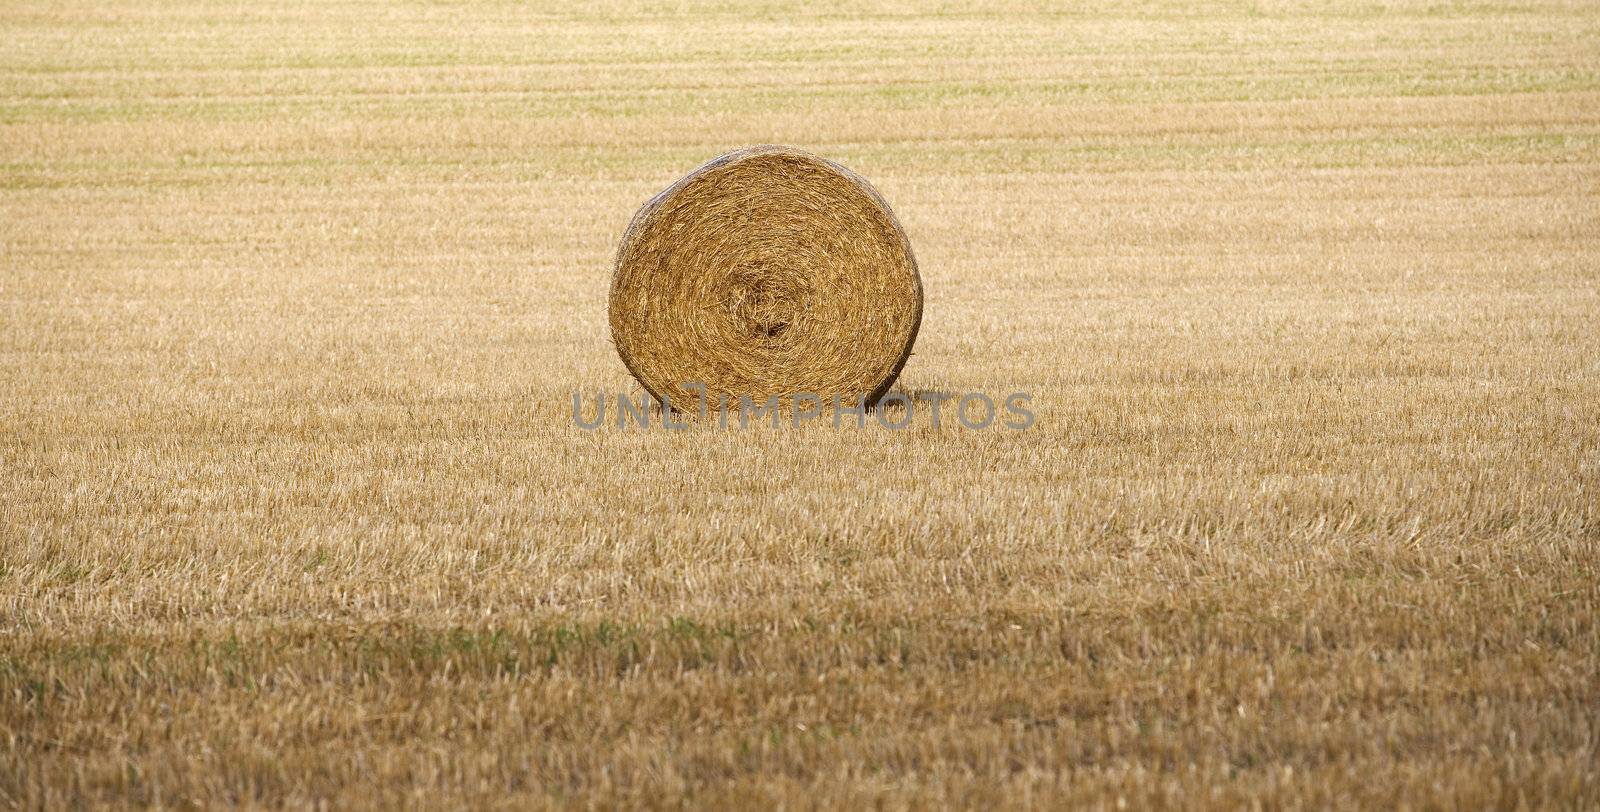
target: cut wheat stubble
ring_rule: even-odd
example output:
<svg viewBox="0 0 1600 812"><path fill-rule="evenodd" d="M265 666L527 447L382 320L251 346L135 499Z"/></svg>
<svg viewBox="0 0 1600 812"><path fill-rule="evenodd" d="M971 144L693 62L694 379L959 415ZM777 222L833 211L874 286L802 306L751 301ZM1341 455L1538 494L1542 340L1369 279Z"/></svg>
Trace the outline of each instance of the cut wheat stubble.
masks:
<svg viewBox="0 0 1600 812"><path fill-rule="evenodd" d="M725 154L705 164L650 200L634 217L622 239L615 266L609 311L613 339L624 364L652 396L691 410L701 394L690 385L701 384L711 402L778 397L784 404L799 392L875 403L891 386L909 357L921 321L922 288L911 246L886 202L865 180L840 165L796 149L760 145Z"/></svg>

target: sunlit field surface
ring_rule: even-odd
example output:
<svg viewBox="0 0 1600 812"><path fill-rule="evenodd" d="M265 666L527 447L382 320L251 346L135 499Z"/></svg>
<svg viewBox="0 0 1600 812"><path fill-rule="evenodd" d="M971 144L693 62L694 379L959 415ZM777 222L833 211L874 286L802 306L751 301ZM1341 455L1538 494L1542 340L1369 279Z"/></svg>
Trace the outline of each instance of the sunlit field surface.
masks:
<svg viewBox="0 0 1600 812"><path fill-rule="evenodd" d="M812 806L1300 805L1595 806L1600 795L1600 10L1594 3L1168 3L908 9L846 2L808 12L674 4L533 9L517 5L8 2L0 18L0 807L76 804L422 806L524 804ZM646 198L718 152L767 141L814 150L867 176L893 205L916 250L928 298L920 338L899 385L905 392L1031 393L1032 429L915 429L577 430L572 392L639 392L610 345L605 307L616 240Z"/></svg>

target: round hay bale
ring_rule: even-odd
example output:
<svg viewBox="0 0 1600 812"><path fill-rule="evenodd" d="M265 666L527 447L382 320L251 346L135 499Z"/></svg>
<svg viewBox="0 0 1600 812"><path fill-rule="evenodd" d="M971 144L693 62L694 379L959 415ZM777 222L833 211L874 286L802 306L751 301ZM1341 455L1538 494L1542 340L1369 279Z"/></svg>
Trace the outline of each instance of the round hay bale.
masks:
<svg viewBox="0 0 1600 812"><path fill-rule="evenodd" d="M676 410L695 411L700 394L684 384L703 384L711 409L721 400L732 408L744 396L759 404L775 394L786 407L796 393L811 393L853 405L860 396L872 404L886 392L907 361L920 324L923 295L910 243L884 200L864 179L837 164L793 148L768 145L741 149L711 160L654 197L635 215L623 237L616 260L609 306L610 325L618 352L631 373L658 400L667 395Z"/></svg>

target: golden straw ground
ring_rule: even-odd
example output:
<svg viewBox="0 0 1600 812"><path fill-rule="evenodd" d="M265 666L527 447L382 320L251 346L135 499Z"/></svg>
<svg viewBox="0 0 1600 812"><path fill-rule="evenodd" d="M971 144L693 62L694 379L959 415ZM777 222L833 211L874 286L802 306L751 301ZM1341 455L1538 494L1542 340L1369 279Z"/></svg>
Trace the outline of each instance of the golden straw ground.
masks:
<svg viewBox="0 0 1600 812"><path fill-rule="evenodd" d="M753 19L724 2L486 3L13 0L0 20L0 809L114 808L1118 808L1600 808L1600 65L1600 3L1578 2L983 3L915 13L903 2L768 5ZM639 204L730 144L792 143L851 166L885 193L915 247L927 299L915 351L894 388L1032 393L1039 423L1023 432L932 427L921 400L914 429L577 430L569 414L573 389L629 390L606 320L619 234Z"/></svg>
<svg viewBox="0 0 1600 812"><path fill-rule="evenodd" d="M910 244L886 202L865 180L839 165L791 147L757 146L732 152L708 162L649 201L634 217L618 251L610 303L610 322L617 349L631 372L658 399L665 395L682 409L700 395L686 384L701 384L712 401L814 393L848 402L877 399L889 388L908 358L921 320L922 288Z"/></svg>

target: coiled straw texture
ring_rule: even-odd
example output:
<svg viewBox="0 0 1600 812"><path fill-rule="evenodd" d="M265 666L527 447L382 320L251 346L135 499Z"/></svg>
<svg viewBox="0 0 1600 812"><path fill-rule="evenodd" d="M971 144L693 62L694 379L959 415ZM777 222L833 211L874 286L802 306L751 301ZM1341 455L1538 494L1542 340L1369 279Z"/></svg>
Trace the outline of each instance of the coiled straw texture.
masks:
<svg viewBox="0 0 1600 812"><path fill-rule="evenodd" d="M886 202L865 180L839 165L797 149L762 145L731 152L706 163L649 201L634 217L620 243L608 311L615 345L627 368L657 400L666 395L677 410L692 411L700 394L685 384L702 384L711 403L735 403L743 396L759 403L776 394L787 407L795 393L811 393L853 404L859 397L875 403L890 387L909 357L921 320L923 290L910 244Z"/></svg>

